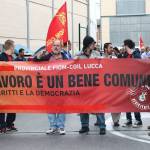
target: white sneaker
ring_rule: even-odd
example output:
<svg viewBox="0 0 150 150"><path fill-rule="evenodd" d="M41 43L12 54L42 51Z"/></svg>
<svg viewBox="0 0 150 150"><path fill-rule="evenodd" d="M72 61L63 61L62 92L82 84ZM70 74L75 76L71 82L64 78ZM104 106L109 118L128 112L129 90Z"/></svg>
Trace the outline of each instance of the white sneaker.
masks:
<svg viewBox="0 0 150 150"><path fill-rule="evenodd" d="M133 126L133 128L139 128L143 126L142 123L143 122L136 121Z"/></svg>
<svg viewBox="0 0 150 150"><path fill-rule="evenodd" d="M58 131L57 130L56 128L51 128L45 132L47 133L45 134L54 134Z"/></svg>
<svg viewBox="0 0 150 150"><path fill-rule="evenodd" d="M66 131L62 128L59 129L59 134L61 135L65 135L66 133Z"/></svg>

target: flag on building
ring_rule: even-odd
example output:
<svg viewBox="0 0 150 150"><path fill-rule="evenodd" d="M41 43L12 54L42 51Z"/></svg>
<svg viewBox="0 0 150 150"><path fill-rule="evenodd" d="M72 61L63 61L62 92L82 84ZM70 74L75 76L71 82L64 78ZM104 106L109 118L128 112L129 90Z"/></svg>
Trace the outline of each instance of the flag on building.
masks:
<svg viewBox="0 0 150 150"><path fill-rule="evenodd" d="M52 46L53 42L55 39L59 39L63 41L63 43L68 41L68 25L67 12L67 8L66 1L60 9L59 9L57 13L52 20L49 27L46 40L46 47L47 51L51 52L52 50Z"/></svg>

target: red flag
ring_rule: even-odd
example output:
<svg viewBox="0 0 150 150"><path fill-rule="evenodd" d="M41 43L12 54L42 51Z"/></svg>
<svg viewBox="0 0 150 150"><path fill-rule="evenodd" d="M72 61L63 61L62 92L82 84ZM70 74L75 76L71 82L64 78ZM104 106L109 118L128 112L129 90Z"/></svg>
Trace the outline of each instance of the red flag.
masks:
<svg viewBox="0 0 150 150"><path fill-rule="evenodd" d="M51 23L48 30L46 42L46 48L50 53L52 50L52 44L55 39L59 39L63 41L63 42L67 42L68 40L68 25L67 14L67 10L66 1L63 6L58 10L57 14L56 14L51 22Z"/></svg>
<svg viewBox="0 0 150 150"><path fill-rule="evenodd" d="M140 34L139 44L139 48L142 49L144 47L144 43L142 38L142 34Z"/></svg>

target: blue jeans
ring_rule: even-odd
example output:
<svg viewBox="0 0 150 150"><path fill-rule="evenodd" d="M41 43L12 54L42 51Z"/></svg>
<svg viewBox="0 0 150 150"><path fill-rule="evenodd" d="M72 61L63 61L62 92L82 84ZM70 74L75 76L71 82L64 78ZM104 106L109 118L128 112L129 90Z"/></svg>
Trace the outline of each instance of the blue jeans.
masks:
<svg viewBox="0 0 150 150"><path fill-rule="evenodd" d="M48 114L49 124L50 122L50 128L57 128L55 129L59 128L63 128L64 130L65 126L65 114Z"/></svg>
<svg viewBox="0 0 150 150"><path fill-rule="evenodd" d="M96 114L97 120L99 124L99 128L102 129L102 128L106 128L105 122L105 118L104 113L98 113L100 114ZM89 114L80 114L80 118L82 127L89 127Z"/></svg>

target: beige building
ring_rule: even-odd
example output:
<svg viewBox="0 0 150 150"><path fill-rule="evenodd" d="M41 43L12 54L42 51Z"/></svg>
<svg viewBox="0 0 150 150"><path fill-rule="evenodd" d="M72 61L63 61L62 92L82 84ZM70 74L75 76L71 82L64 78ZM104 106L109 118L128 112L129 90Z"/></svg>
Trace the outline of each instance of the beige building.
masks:
<svg viewBox="0 0 150 150"><path fill-rule="evenodd" d="M21 44L29 47L30 49L35 50L44 45L45 45L45 41L49 25L52 18L61 6L65 1L66 0L0 0L0 12L1 16L0 21L0 44L3 44L5 40L10 39L14 40L16 44ZM80 23L81 27L87 28L88 22L88 1L86 0L67 0L68 14L69 39L70 39L73 44L73 49L74 49L73 53L79 49L79 25ZM82 29L84 30L81 29L81 41L86 34L86 30Z"/></svg>
<svg viewBox="0 0 150 150"><path fill-rule="evenodd" d="M114 46L122 46L123 40L127 38L130 38L136 42L136 46L138 46L139 36L141 32L145 45L150 45L150 27L149 29L150 23L150 0L101 0L101 33L102 45L106 42L112 42Z"/></svg>

